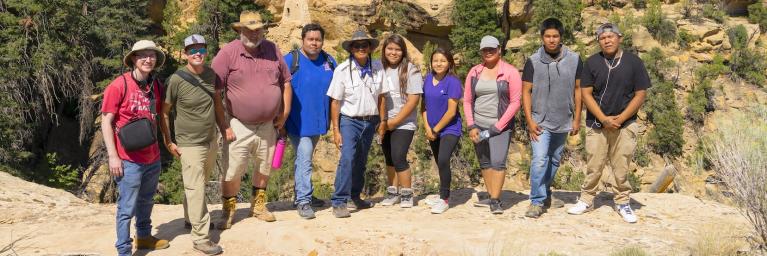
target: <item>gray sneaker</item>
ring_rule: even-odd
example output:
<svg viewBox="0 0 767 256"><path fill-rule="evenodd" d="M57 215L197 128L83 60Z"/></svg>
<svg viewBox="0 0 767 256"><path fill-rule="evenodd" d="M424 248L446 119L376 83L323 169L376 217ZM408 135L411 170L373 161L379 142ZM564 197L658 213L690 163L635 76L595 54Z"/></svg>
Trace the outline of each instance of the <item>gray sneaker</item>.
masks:
<svg viewBox="0 0 767 256"><path fill-rule="evenodd" d="M216 255L220 254L224 251L223 250L221 246L212 242L210 240L200 243L194 244L193 248L196 250L201 252L207 255Z"/></svg>
<svg viewBox="0 0 767 256"><path fill-rule="evenodd" d="M350 217L350 213L348 209L346 204L344 204L337 206L333 206L333 215L337 218L346 218Z"/></svg>
<svg viewBox="0 0 767 256"><path fill-rule="evenodd" d="M400 201L400 195L397 188L398 187L390 186L388 188L387 186L387 191L384 200L379 203L383 206L391 206L395 204L399 201Z"/></svg>
<svg viewBox="0 0 767 256"><path fill-rule="evenodd" d="M478 207L486 207L484 208L490 207L490 199L481 199L483 200L479 200L473 203L473 206Z"/></svg>
<svg viewBox="0 0 767 256"><path fill-rule="evenodd" d="M300 216L305 219L311 219L315 218L315 213L312 208L310 204L311 203L300 203L297 207L297 211L299 215Z"/></svg>
<svg viewBox="0 0 767 256"><path fill-rule="evenodd" d="M400 198L400 207L403 208L409 208L413 207L414 203L413 194L413 189L411 188L402 188L400 192L401 193Z"/></svg>
<svg viewBox="0 0 767 256"><path fill-rule="evenodd" d="M492 214L502 214L504 211L502 207L501 202L499 199L490 199L490 210Z"/></svg>

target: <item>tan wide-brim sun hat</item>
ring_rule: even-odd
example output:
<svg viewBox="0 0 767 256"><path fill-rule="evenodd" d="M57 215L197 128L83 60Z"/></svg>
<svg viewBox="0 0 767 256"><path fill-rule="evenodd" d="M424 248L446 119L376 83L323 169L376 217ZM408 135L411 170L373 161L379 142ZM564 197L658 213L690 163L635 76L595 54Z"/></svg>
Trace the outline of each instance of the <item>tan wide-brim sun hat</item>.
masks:
<svg viewBox="0 0 767 256"><path fill-rule="evenodd" d="M346 51L351 52L350 48L352 43L356 41L368 41L370 45L371 49L375 49L378 45L380 41L368 35L368 33L362 28L360 28L352 34L352 38L348 40L342 42L342 46Z"/></svg>
<svg viewBox="0 0 767 256"><path fill-rule="evenodd" d="M136 52L144 50L155 50L157 57L156 63L154 68L157 69L161 67L164 63L165 59L165 55L163 51L158 47L156 45L153 41L147 40L141 40L134 43L134 44L130 52L124 56L123 61L124 65L130 68L134 68L134 66L131 58Z"/></svg>
<svg viewBox="0 0 767 256"><path fill-rule="evenodd" d="M270 22L263 19L260 13L252 11L244 11L240 14L240 18L239 22L232 23L231 26L235 31L239 32L239 28L245 27L250 30L254 30L262 28L267 28L275 26L276 24Z"/></svg>

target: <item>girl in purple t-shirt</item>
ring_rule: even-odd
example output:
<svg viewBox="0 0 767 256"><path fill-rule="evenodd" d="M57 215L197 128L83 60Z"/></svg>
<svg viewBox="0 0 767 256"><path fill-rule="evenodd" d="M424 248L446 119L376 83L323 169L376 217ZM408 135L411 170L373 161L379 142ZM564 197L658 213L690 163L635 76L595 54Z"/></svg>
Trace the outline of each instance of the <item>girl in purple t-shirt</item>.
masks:
<svg viewBox="0 0 767 256"><path fill-rule="evenodd" d="M451 53L441 48L437 48L431 55L431 71L424 80L424 100L422 106L422 113L425 135L429 142L438 167L440 179L440 200L426 201L431 207L431 212L437 214L444 212L449 208L448 201L450 193L451 174L450 165L450 158L461 136L461 118L457 108L462 95L462 88L459 80L454 73L455 64Z"/></svg>

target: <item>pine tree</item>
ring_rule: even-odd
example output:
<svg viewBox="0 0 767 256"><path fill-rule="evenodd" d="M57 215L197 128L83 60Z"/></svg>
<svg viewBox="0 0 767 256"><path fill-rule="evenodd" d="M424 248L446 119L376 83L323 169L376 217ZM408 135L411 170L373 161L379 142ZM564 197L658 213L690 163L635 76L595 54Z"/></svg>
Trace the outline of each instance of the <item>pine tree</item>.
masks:
<svg viewBox="0 0 767 256"><path fill-rule="evenodd" d="M454 26L450 33L449 37L454 47L453 52L461 55L460 65L457 69L458 77L464 77L471 67L481 62L479 51L479 47L480 39L486 35L492 35L502 41L503 35L499 23L499 18L494 1L478 0L456 0L453 15ZM501 46L505 47L505 42L501 42Z"/></svg>

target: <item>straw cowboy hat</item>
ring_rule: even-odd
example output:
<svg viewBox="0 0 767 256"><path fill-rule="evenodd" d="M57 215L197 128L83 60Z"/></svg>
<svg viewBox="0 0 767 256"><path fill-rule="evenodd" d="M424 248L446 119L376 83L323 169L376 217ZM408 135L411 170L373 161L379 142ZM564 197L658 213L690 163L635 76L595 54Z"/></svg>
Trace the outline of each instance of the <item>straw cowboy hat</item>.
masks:
<svg viewBox="0 0 767 256"><path fill-rule="evenodd" d="M266 28L271 27L277 25L268 21L264 21L260 13L246 10L241 13L239 22L232 23L231 27L238 32L241 27L245 27L250 30L254 30L262 28Z"/></svg>
<svg viewBox="0 0 767 256"><path fill-rule="evenodd" d="M369 36L365 30L364 27L360 27L352 34L352 38L348 40L342 42L342 47L347 51L351 52L350 48L352 43L356 41L368 41L372 49L376 48L380 41L376 39Z"/></svg>
<svg viewBox="0 0 767 256"><path fill-rule="evenodd" d="M133 68L133 62L131 58L136 52L144 50L155 50L157 59L156 63L155 68L161 67L164 63L165 59L165 55L163 51L158 47L156 45L153 41L147 40L141 40L134 43L131 50L123 59L123 63L130 68Z"/></svg>

